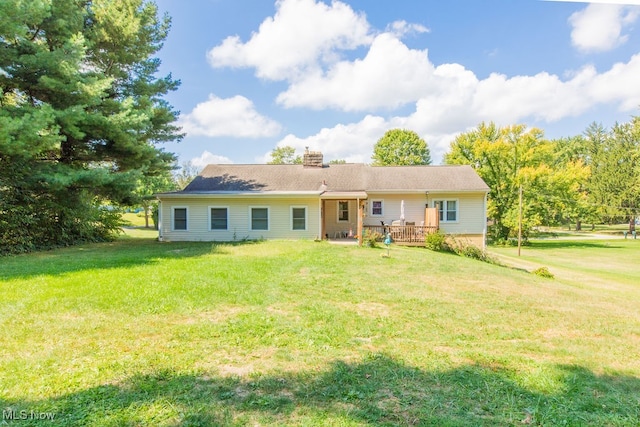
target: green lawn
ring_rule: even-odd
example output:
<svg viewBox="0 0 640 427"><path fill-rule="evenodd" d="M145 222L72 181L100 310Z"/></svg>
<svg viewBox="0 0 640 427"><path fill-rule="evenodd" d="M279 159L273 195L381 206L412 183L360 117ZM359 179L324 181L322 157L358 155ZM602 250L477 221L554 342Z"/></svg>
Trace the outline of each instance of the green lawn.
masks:
<svg viewBox="0 0 640 427"><path fill-rule="evenodd" d="M143 212L137 213L130 212L122 214L122 219L126 222L128 226L139 227L145 227L145 218ZM149 222L150 227L154 226L150 217Z"/></svg>
<svg viewBox="0 0 640 427"><path fill-rule="evenodd" d="M608 239L596 239L585 236L569 238L531 240L531 245L522 247L521 257L517 259L517 248L509 247L497 247L491 248L491 252L503 256L507 256L510 261L523 266L546 266L566 283L588 287L593 287L596 293L606 289L629 293L630 298L636 296L637 287L640 283L640 239L625 238L619 237Z"/></svg>
<svg viewBox="0 0 640 427"><path fill-rule="evenodd" d="M398 425L593 425L632 426L640 424L640 287L632 277L640 277L640 241L598 241L584 246L552 241L523 250L527 259L513 260L514 248L499 249L501 259L520 267L547 265L557 279L543 279L523 271L415 248L392 247L391 258L380 257L386 250L303 241L250 242L231 244L155 242L151 230L134 230L116 242L85 246L0 259L0 403L5 415L25 416L16 425L150 426L269 425L391 426ZM53 414L54 422L35 420L39 414Z"/></svg>

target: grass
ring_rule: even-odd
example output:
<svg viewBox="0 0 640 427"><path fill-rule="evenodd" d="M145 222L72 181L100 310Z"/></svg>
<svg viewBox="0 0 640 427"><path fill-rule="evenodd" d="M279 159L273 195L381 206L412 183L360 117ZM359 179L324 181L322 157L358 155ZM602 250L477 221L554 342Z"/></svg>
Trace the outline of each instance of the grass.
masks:
<svg viewBox="0 0 640 427"><path fill-rule="evenodd" d="M145 227L145 223L144 212L134 213L135 212L122 213L122 219L126 222L128 226L135 227ZM149 220L150 226L154 225L153 224L150 217Z"/></svg>
<svg viewBox="0 0 640 427"><path fill-rule="evenodd" d="M639 282L640 264L640 240L617 238L608 239L551 239L531 240L531 245L523 247L520 259L516 260L517 249L512 247L492 248L491 252L505 256L510 256L513 262L523 261L531 265L547 266L553 273L561 274L565 282L580 286L589 286L597 292L603 289L616 289L622 292L630 291L629 296L635 296L636 286Z"/></svg>
<svg viewBox="0 0 640 427"><path fill-rule="evenodd" d="M114 243L84 246L0 259L0 342L0 405L6 414L26 415L19 425L111 426L288 425L378 426L407 425L638 425L640 421L640 344L639 285L626 279L639 269L623 262L622 272L602 274L585 283L570 275L583 275L590 255L603 266L619 264L618 257L638 260L640 241L593 242L593 246L569 246L556 241L525 249L527 264L548 266L557 279L545 279L522 271L422 249L391 247L391 258L380 257L386 250L303 241L246 242L233 244L189 243L157 243L150 230L128 230L127 235ZM55 414L54 421L39 421L29 414ZM502 260L514 260L511 247L499 253ZM559 273L551 260L564 267Z"/></svg>

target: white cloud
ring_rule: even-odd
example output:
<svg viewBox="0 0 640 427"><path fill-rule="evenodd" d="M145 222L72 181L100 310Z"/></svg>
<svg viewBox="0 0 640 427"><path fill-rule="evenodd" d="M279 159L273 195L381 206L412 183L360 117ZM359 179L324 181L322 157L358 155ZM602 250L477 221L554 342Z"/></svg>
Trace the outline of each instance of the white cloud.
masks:
<svg viewBox="0 0 640 427"><path fill-rule="evenodd" d="M384 33L376 37L365 57L354 61L342 61L337 63L325 74L318 72L306 76L290 85L288 89L277 97L277 102L286 107L308 107L316 109L329 108L341 109L347 111L360 111L381 108L393 108L417 100L420 96L437 90L437 83L433 80L434 68L428 59L427 51L410 49L397 38L389 33Z"/></svg>
<svg viewBox="0 0 640 427"><path fill-rule="evenodd" d="M571 34L572 44L581 51L588 52L601 52L610 50L626 42L629 36L623 33L624 27L631 25L638 19L638 9L612 4L598 4L594 3L587 6L584 10L576 12L570 16L569 22L573 28Z"/></svg>
<svg viewBox="0 0 640 427"><path fill-rule="evenodd" d="M230 36L207 53L209 61L213 67L255 67L258 77L274 80L282 80L292 78L318 67L318 62L335 62L339 50L350 50L370 43L369 26L364 15L355 13L348 5L339 1L333 1L330 5L312 0L278 0L276 4L276 12L274 16L266 19L246 43L242 42L239 36Z"/></svg>
<svg viewBox="0 0 640 427"><path fill-rule="evenodd" d="M635 83L640 72L640 54L636 54L628 63L619 63L603 73L598 73L594 67L588 66L573 73L567 81L548 73L542 73L532 76L517 76L509 78L500 74L493 74L482 80L477 79L474 73L457 64L447 64L436 67L429 78L437 79L439 88L423 95L415 104L415 111L407 116L385 117L368 115L358 122L325 128L316 134L305 138L288 135L277 144L293 146L300 152L307 146L314 150L322 151L327 159L341 158L353 162L369 162L374 144L389 128L405 128L413 130L428 142L434 162L439 163L456 135L472 128L483 121L493 121L500 125L541 121L552 122L571 116L577 116L598 105L616 103L621 111L631 111L640 105L640 86Z"/></svg>
<svg viewBox="0 0 640 427"><path fill-rule="evenodd" d="M406 34L415 33L427 33L431 31L428 28L419 24L411 24L404 20L394 21L394 22L388 26L386 31L394 35L399 38L403 38Z"/></svg>
<svg viewBox="0 0 640 427"><path fill-rule="evenodd" d="M359 122L348 124L339 124L332 128L324 128L314 135L304 138L300 138L290 134L278 142L277 146L291 146L296 148L296 152L303 152L306 146L313 151L321 151L324 156L325 162L335 159L343 159L350 162L370 163L373 145L384 133L388 128L388 123L383 117L368 115ZM264 158L270 159L267 152Z"/></svg>
<svg viewBox="0 0 640 427"><path fill-rule="evenodd" d="M361 121L348 124L339 124L332 128L325 128L316 134L305 138L300 138L293 135L288 135L279 142L277 146L291 146L296 148L296 152L303 152L306 147L323 153L325 162L336 159L343 159L348 162L361 163L372 163L371 157L375 143L382 137L387 130L397 128L406 128L416 131L427 143L431 153L431 158L436 164L440 162L444 153L449 150L449 145L459 132L444 132L437 130L428 130L429 126L426 122L418 120L414 117L394 117L387 119L379 116L367 115ZM257 160L265 163L271 158L267 152L263 157ZM473 122L462 130L469 129L478 123Z"/></svg>
<svg viewBox="0 0 640 427"><path fill-rule="evenodd" d="M390 24L386 31L374 36L364 16L354 13L350 7L337 0L329 5L311 0L279 0L275 17L267 19L245 44L237 37L229 38L208 53L213 66L254 67L258 76L275 80L286 80L290 85L276 97L279 104L288 108L332 109L363 113L361 121L324 128L315 134L304 138L289 134L276 144L294 146L300 154L306 146L323 152L326 159L343 159L353 162L369 162L374 143L390 128L406 128L414 130L428 142L434 160L438 163L457 133L473 128L481 121L494 121L501 125L520 123L552 122L568 117L574 117L603 104L629 112L640 105L640 86L636 83L640 70L640 54L603 72L588 65L560 76L544 72L533 75L507 76L496 72L481 80L471 71L459 64L434 65L429 59L427 50L410 49L400 38L410 32L426 32L426 28L401 21ZM208 101L199 105L182 119L186 131L209 136L230 135L273 136L281 129L277 123L258 114L250 101L242 97L221 100L212 95ZM582 50L609 49L626 41L623 29L638 19L637 10L618 6L591 5L571 17L574 43ZM368 45L366 55L354 60L340 59L339 52ZM393 116L395 108L415 104L414 112L403 116ZM271 158L267 153L256 161L265 162Z"/></svg>
<svg viewBox="0 0 640 427"><path fill-rule="evenodd" d="M596 74L595 70L590 70L592 78L584 85L590 96L591 104L601 103L618 104L619 111L632 111L638 108L640 104L640 87L637 83L640 72L640 54L635 54L628 63L617 63L611 69L604 73L600 74Z"/></svg>
<svg viewBox="0 0 640 427"><path fill-rule="evenodd" d="M199 104L189 113L181 115L178 123L189 136L228 137L243 137L247 138L268 137L277 135L282 129L280 124L258 113L250 100L242 96L223 99L210 94L208 100Z"/></svg>
<svg viewBox="0 0 640 427"><path fill-rule="evenodd" d="M197 167L200 171L209 164L231 164L234 162L225 156L215 155L210 152L205 150L199 157L195 157L190 160L191 164Z"/></svg>

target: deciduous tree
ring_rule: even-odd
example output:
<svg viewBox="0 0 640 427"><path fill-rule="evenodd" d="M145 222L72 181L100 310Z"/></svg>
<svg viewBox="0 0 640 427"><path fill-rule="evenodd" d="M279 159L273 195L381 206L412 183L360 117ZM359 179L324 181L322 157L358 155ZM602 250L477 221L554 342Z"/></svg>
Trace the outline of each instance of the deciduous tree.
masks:
<svg viewBox="0 0 640 427"><path fill-rule="evenodd" d="M610 222L628 221L630 217L636 217L640 211L640 117L635 117L629 122L615 125L610 131L606 131L601 125L592 124L584 134L588 144L592 173L588 186L591 199L603 221Z"/></svg>
<svg viewBox="0 0 640 427"><path fill-rule="evenodd" d="M275 147L270 154L272 159L272 160L266 163L271 164L302 164L302 157L299 155L296 156L295 152L295 148L290 146Z"/></svg>
<svg viewBox="0 0 640 427"><path fill-rule="evenodd" d="M374 147L373 157L372 155L373 164L378 166L401 165L426 165L431 164L430 151L426 142L413 131L401 129L391 129L385 133L383 137L378 140Z"/></svg>
<svg viewBox="0 0 640 427"><path fill-rule="evenodd" d="M518 227L519 217L519 187L523 186L525 194L523 225L525 232L534 226L552 222L558 217L562 218L586 196L581 186L588 177L588 170L580 159L567 159L559 168L554 162L556 155L556 144L545 139L542 130L534 128L528 129L523 125L516 125L500 128L492 123L482 123L476 129L458 136L452 144L450 150L445 156L445 162L449 164L467 164L472 166L490 187L488 206L488 215L494 222L492 229L493 238L504 240L514 236Z"/></svg>
<svg viewBox="0 0 640 427"><path fill-rule="evenodd" d="M174 171L173 178L177 189L181 190L185 188L200 172L200 168L194 164L190 161L184 161L178 166L174 166Z"/></svg>

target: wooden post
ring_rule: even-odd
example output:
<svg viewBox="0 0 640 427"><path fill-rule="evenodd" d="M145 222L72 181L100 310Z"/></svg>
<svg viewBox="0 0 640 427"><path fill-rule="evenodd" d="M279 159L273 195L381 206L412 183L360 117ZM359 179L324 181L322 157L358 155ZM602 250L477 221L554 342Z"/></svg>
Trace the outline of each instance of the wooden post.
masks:
<svg viewBox="0 0 640 427"><path fill-rule="evenodd" d="M320 240L325 240L326 236L325 211L325 202L326 202L323 198L320 203L320 220L321 224L320 229L321 229L320 234Z"/></svg>
<svg viewBox="0 0 640 427"><path fill-rule="evenodd" d="M522 214L523 208L523 190L522 185L520 185L519 190L519 207L518 228L518 256L521 256L522 232L522 218L523 212Z"/></svg>
<svg viewBox="0 0 640 427"><path fill-rule="evenodd" d="M363 245L363 226L364 204L364 200L362 200L358 199L358 212L357 227L358 245L361 246Z"/></svg>

